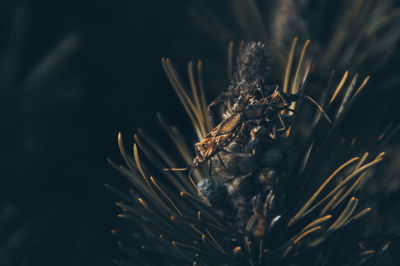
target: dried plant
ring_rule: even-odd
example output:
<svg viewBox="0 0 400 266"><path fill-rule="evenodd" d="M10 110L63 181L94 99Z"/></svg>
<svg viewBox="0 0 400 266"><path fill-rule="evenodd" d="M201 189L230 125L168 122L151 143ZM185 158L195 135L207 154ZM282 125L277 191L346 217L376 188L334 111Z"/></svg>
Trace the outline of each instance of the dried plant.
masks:
<svg viewBox="0 0 400 266"><path fill-rule="evenodd" d="M366 180L374 176L374 168L385 158L381 148L393 131L389 128L379 138L377 145L359 156L353 155L354 141L345 139L340 134L341 125L345 116L368 83L369 75L359 82L357 73L350 78L347 71L337 80L332 77L318 104L308 95L307 88L312 61L307 52L309 41L298 51L298 39L294 38L280 82L270 74L269 49L261 42L243 43L239 46L237 64L233 64L233 45L229 47L228 60L231 77L228 89L207 106L202 76L202 61L197 62L196 72L191 61L188 66L189 89L183 82L169 59L163 59L162 63L169 79L193 124L198 140L195 146L196 157L180 132L158 114L159 121L184 162L189 166L182 172L177 171L177 153L163 148L140 128L134 136L133 157L126 150L120 133L117 141L127 167L108 161L133 184L128 194L112 186L106 185L124 199L116 204L124 211L119 216L130 221L132 227L129 232L112 231L121 237L120 246L130 255L130 259L117 261L121 265L360 265L375 264L390 245L390 237L367 240L364 231L366 215L371 212L367 197L360 192ZM219 125L213 126L211 107L219 103L223 106Z"/></svg>

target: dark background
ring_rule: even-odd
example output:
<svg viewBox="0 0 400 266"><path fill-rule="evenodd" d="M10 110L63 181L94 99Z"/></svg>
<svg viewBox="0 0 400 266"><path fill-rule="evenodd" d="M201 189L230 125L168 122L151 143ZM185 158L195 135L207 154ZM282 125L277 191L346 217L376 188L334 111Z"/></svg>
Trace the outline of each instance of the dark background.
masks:
<svg viewBox="0 0 400 266"><path fill-rule="evenodd" d="M106 161L107 156L121 163L117 143L117 132L122 131L128 143L132 143L133 134L138 126L149 128L156 123L155 114L160 111L170 117L180 112L178 102L164 75L160 62L161 56L171 56L171 45L180 33L173 26L181 11L178 1L90 1L4 1L0 2L1 104L1 148L0 219L0 265L113 265L113 258L124 256L116 244L117 238L109 231L118 225L117 208L113 203L119 198L104 187L104 182L123 187L122 177L110 167ZM50 55L69 35L72 40L62 52L56 53L53 63ZM44 63L48 69L39 69Z"/></svg>
<svg viewBox="0 0 400 266"><path fill-rule="evenodd" d="M90 0L80 1L1 1L0 6L0 109L1 113L0 136L1 181L0 186L0 265L113 265L113 259L124 255L117 245L117 238L110 233L111 228L118 227L118 208L113 204L119 198L103 186L106 182L124 188L123 178L107 164L106 157L118 162L122 162L117 146L117 134L121 130L127 143L131 145L135 129L140 126L149 130L155 137L156 112L161 112L168 118L174 117L173 123L185 128L188 121L163 72L160 61L161 57L173 57L178 69L185 72L185 61L196 56L183 43L187 40L194 42L200 37L188 30L190 22L184 14L183 0L163 1Z"/></svg>

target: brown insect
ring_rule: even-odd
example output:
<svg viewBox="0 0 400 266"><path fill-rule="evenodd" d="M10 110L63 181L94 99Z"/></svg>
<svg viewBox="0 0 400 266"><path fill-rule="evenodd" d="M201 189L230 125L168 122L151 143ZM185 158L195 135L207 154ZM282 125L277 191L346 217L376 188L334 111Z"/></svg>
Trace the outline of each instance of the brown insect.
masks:
<svg viewBox="0 0 400 266"><path fill-rule="evenodd" d="M271 124L271 130L270 134L271 138L275 138L277 132L286 130L286 126L283 121L279 113L281 111L288 108L291 102L299 97L289 97L281 92L276 85L274 92L270 95L245 106L242 112L238 112L233 114L224 120L214 128L211 132L206 135L204 139L194 145L196 156L189 168L184 168L189 170L189 177L194 169L198 168L200 164L210 160L214 155L217 155L222 165L224 164L218 154L221 150L232 142L240 131L244 128L247 122L253 122L259 124ZM279 129L276 123L269 123L275 120L276 117L280 122L281 127Z"/></svg>
<svg viewBox="0 0 400 266"><path fill-rule="evenodd" d="M194 169L198 168L200 164L217 155L223 165L221 158L219 158L218 153L232 141L236 136L242 126L243 122L242 114L238 113L224 120L218 125L209 133L208 133L204 139L194 145L196 156L193 160L190 170L189 175L191 174Z"/></svg>

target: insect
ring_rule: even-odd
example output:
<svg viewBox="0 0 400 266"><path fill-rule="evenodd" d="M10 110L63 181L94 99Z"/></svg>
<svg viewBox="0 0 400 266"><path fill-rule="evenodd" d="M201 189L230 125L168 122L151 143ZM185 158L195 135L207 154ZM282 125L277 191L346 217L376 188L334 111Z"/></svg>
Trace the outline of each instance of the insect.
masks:
<svg viewBox="0 0 400 266"><path fill-rule="evenodd" d="M278 132L285 131L287 128L280 114L281 111L289 108L291 102L295 101L299 97L296 95L287 95L280 91L279 87L275 85L272 93L266 96L262 95L258 100L254 97L253 93L249 93L246 97L238 99L229 112L233 112L229 117L225 119L219 124L202 140L194 145L196 155L191 166L189 166L189 175L201 164L209 160L214 156L217 156L223 166L222 160L218 154L221 151L235 139L239 132L242 132L248 123L265 126L270 129L269 136L274 139ZM263 92L258 81L254 84L252 92ZM218 102L214 101L209 106L209 108ZM269 87L266 91L271 90ZM279 124L275 122L278 120Z"/></svg>

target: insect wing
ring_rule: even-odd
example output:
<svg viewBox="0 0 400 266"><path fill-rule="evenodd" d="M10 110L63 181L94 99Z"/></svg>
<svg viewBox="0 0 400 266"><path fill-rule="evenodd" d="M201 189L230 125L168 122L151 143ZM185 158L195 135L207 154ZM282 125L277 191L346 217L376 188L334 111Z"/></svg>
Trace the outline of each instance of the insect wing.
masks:
<svg viewBox="0 0 400 266"><path fill-rule="evenodd" d="M241 121L242 116L240 114L236 114L228 118L221 122L217 131L215 137L221 136L222 135L229 134L233 133L240 127Z"/></svg>

